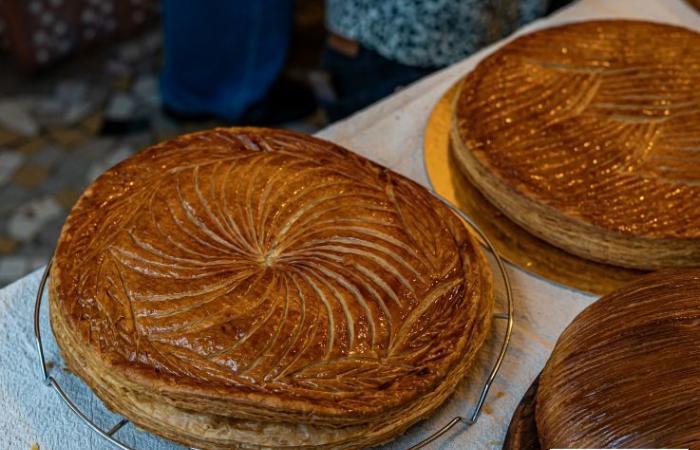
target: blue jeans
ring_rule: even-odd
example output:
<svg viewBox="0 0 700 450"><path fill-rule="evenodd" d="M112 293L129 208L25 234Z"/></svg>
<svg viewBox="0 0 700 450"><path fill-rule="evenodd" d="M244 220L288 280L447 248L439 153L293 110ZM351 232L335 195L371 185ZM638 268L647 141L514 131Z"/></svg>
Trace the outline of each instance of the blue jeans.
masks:
<svg viewBox="0 0 700 450"><path fill-rule="evenodd" d="M163 0L164 63L161 75L161 91L163 102L169 108L179 113L198 115L214 115L234 121L251 105L262 98L281 71L288 47L293 0Z"/></svg>

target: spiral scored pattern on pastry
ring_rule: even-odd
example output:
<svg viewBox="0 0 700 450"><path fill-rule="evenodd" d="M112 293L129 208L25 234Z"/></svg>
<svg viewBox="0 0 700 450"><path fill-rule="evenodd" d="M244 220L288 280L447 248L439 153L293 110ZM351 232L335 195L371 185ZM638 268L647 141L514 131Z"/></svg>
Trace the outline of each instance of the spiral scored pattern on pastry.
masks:
<svg viewBox="0 0 700 450"><path fill-rule="evenodd" d="M624 288L602 298L583 311L562 334L541 376L536 396L535 417L542 448L700 448L700 270L660 272L646 276Z"/></svg>
<svg viewBox="0 0 700 450"><path fill-rule="evenodd" d="M343 431L324 442L303 442L333 448L335 438L349 449L373 428L382 428L367 445L388 439L437 407L453 389L486 336L492 300L490 274L474 239L448 208L415 183L328 142L289 132L241 127L187 135L145 150L102 175L83 195L65 222L51 275L51 323L69 365L112 407L146 428L159 432L156 425L135 411L174 409L186 417L183 422L212 421L233 428L310 425ZM169 438L206 447L210 444L178 435L176 423ZM263 448L281 446L284 437L256 443ZM297 432L287 429L292 441Z"/></svg>
<svg viewBox="0 0 700 450"><path fill-rule="evenodd" d="M462 169L497 207L532 233L574 254L609 263L642 269L700 264L700 79L700 34L683 28L647 22L613 20L576 23L534 32L512 41L483 61L464 79L455 106L452 138L454 154Z"/></svg>

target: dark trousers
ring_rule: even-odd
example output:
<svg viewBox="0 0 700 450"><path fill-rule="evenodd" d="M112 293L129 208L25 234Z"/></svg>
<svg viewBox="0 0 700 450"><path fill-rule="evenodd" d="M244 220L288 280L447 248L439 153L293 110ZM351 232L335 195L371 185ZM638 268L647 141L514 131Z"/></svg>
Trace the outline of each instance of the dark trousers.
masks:
<svg viewBox="0 0 700 450"><path fill-rule="evenodd" d="M324 107L331 122L341 119L371 104L405 86L435 71L437 67L414 67L401 64L390 60L371 50L360 46L356 55L350 56L328 47L324 51L322 57L322 67L330 74L332 83L336 96L334 100L324 102Z"/></svg>
<svg viewBox="0 0 700 450"><path fill-rule="evenodd" d="M292 13L292 0L163 0L164 64L161 75L161 88L163 101L166 106L178 113L213 115L236 121L248 107L263 97L281 71L288 47Z"/></svg>

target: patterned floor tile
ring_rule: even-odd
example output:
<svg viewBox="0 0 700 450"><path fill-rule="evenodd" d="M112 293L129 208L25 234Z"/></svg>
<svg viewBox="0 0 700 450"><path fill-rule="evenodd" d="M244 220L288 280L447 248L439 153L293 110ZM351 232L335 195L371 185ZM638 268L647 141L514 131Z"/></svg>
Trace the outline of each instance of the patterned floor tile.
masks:
<svg viewBox="0 0 700 450"><path fill-rule="evenodd" d="M99 111L88 116L81 124L82 128L87 132L92 135L96 135L100 129L102 124L103 119L103 115L101 111Z"/></svg>
<svg viewBox="0 0 700 450"><path fill-rule="evenodd" d="M38 138L34 138L27 140L23 140L15 149L25 154L30 155L42 149L47 143L46 139L40 137L36 137Z"/></svg>
<svg viewBox="0 0 700 450"><path fill-rule="evenodd" d="M80 197L81 193L73 189L65 188L55 193L54 197L65 210L70 210L77 200Z"/></svg>
<svg viewBox="0 0 700 450"><path fill-rule="evenodd" d="M5 254L9 254L13 253L18 246L18 242L15 240L4 236L0 236L0 254L4 255Z"/></svg>
<svg viewBox="0 0 700 450"><path fill-rule="evenodd" d="M61 128L50 131L50 135L52 141L66 148L70 148L79 145L89 139L90 137L87 133L79 128Z"/></svg>
<svg viewBox="0 0 700 450"><path fill-rule="evenodd" d="M116 91L124 91L128 90L131 84L131 76L127 75L125 75L117 78L113 80L112 84L112 88Z"/></svg>
<svg viewBox="0 0 700 450"><path fill-rule="evenodd" d="M2 151L0 154L0 186L2 186L8 182L25 160L26 156L16 151Z"/></svg>
<svg viewBox="0 0 700 450"><path fill-rule="evenodd" d="M60 158L64 156L64 151L58 146L53 144L49 144L40 150L34 153L29 157L29 161L34 164L47 168L51 168Z"/></svg>
<svg viewBox="0 0 700 450"><path fill-rule="evenodd" d="M38 124L30 112L31 108L31 104L29 100L25 98L16 98L14 99L8 99L0 101L0 123L11 130L26 136L34 136L38 135L40 129Z"/></svg>
<svg viewBox="0 0 700 450"><path fill-rule="evenodd" d="M48 196L40 199L33 200L19 207L9 219L7 223L7 231L9 236L13 239L25 242L30 240L36 236L41 230L43 226L53 219L57 218L64 212L57 200L52 197Z"/></svg>
<svg viewBox="0 0 700 450"><path fill-rule="evenodd" d="M16 143L23 138L18 134L7 129L3 127L0 127L0 146L9 146Z"/></svg>
<svg viewBox="0 0 700 450"><path fill-rule="evenodd" d="M13 184L9 184L0 189L0 217L3 221L3 225L6 224L8 218L16 208L26 203L36 196L37 194L35 190L29 189Z"/></svg>
<svg viewBox="0 0 700 450"><path fill-rule="evenodd" d="M133 148L125 146L121 146L112 152L111 152L107 158L96 162L91 165L88 170L85 178L86 184L94 181L97 177L110 168L132 155L135 151Z"/></svg>
<svg viewBox="0 0 700 450"><path fill-rule="evenodd" d="M7 283L14 281L29 271L29 262L27 258L20 256L0 256L0 282Z"/></svg>
<svg viewBox="0 0 700 450"><path fill-rule="evenodd" d="M48 168L37 164L30 163L24 165L15 172L13 178L14 183L20 186L28 188L37 188L48 176Z"/></svg>

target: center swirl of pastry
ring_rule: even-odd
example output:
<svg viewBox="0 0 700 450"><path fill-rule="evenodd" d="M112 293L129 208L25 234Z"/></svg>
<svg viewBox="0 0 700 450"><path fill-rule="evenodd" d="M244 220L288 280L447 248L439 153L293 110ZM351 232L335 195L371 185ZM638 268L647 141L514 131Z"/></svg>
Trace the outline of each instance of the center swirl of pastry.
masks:
<svg viewBox="0 0 700 450"><path fill-rule="evenodd" d="M276 151L264 151L261 142L241 141L242 151L191 150L188 164L169 163L167 155L160 155L164 172L145 188L131 192L127 199L111 208L99 230L105 241L100 250L80 257L90 269L84 277L94 277L94 292L89 282L79 283L82 302L108 318L101 333L113 334L128 358L197 378L230 380L232 372L240 382L269 383L291 379L321 389L324 385L353 390L362 386L340 386L343 378L325 372L332 361L335 371L354 373L370 385L385 383L425 360L446 357L455 342L444 323L466 321L471 312L468 306L460 306L464 298L464 268L453 232L437 213L429 195L412 184L344 155L324 154L327 161L319 161L317 155L305 153L294 141L274 143Z"/></svg>

